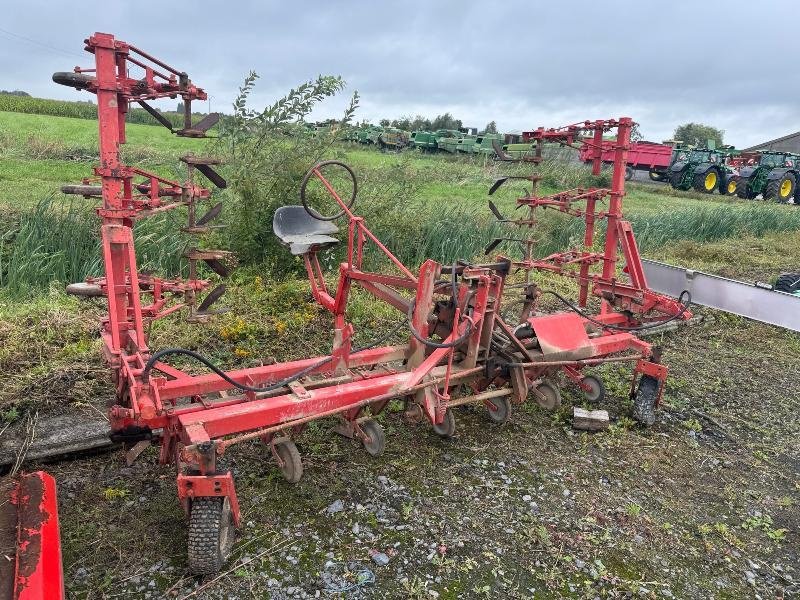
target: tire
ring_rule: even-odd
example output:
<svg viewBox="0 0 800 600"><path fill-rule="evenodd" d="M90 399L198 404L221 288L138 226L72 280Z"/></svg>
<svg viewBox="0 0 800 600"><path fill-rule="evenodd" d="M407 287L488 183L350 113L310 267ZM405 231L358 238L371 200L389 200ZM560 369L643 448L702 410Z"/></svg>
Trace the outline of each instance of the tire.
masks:
<svg viewBox="0 0 800 600"><path fill-rule="evenodd" d="M489 402L497 408L493 410L487 406L489 419L494 423L499 424L504 424L510 416L511 408L510 402L508 396L502 396L489 399Z"/></svg>
<svg viewBox="0 0 800 600"><path fill-rule="evenodd" d="M775 290L792 294L800 291L800 273L784 273L779 276L773 287Z"/></svg>
<svg viewBox="0 0 800 600"><path fill-rule="evenodd" d="M275 443L274 447L276 452L284 464L279 468L286 481L293 484L299 482L302 477L303 469L301 456L294 442L288 438Z"/></svg>
<svg viewBox="0 0 800 600"><path fill-rule="evenodd" d="M547 410L554 410L560 407L562 401L560 392L557 387L549 383L543 383L538 386L537 390L547 398L544 400L536 396L536 401L539 406Z"/></svg>
<svg viewBox="0 0 800 600"><path fill-rule="evenodd" d="M53 74L52 79L55 83L80 90L88 89L90 85L96 79L93 76L81 73L67 72L57 72Z"/></svg>
<svg viewBox="0 0 800 600"><path fill-rule="evenodd" d="M600 404L604 400L606 392L604 385L601 379L593 375L589 375L582 378L582 383L591 386L593 390L589 391L583 390L586 400L592 404Z"/></svg>
<svg viewBox="0 0 800 600"><path fill-rule="evenodd" d="M433 424L434 432L441 437L445 438L449 438L454 435L456 426L453 412L451 409L447 409L445 413L444 420L439 424Z"/></svg>
<svg viewBox="0 0 800 600"><path fill-rule="evenodd" d="M707 194L713 194L718 187L720 178L717 170L713 168L710 168L702 173L695 174L693 178L693 186L696 191Z"/></svg>
<svg viewBox="0 0 800 600"><path fill-rule="evenodd" d="M648 427L652 426L655 422L656 418L655 411L655 406L660 387L659 380L647 375L642 375L634 400L632 418L637 421Z"/></svg>
<svg viewBox="0 0 800 600"><path fill-rule="evenodd" d="M652 170L650 171L649 172L649 176L652 181L657 181L659 182L664 180L664 174L660 172Z"/></svg>
<svg viewBox="0 0 800 600"><path fill-rule="evenodd" d="M751 199L755 196L752 195L748 188L748 178L741 177L737 179L736 186L736 194L739 198L744 199Z"/></svg>
<svg viewBox="0 0 800 600"><path fill-rule="evenodd" d="M786 173L780 179L772 180L768 182L764 192L764 200L773 200L779 203L788 203L794 196L796 191L797 183L795 175L791 173Z"/></svg>
<svg viewBox="0 0 800 600"><path fill-rule="evenodd" d="M385 434L383 429L379 423L372 419L361 422L361 428L370 439L361 441L365 449L370 456L377 457L384 453L385 445Z"/></svg>
<svg viewBox="0 0 800 600"><path fill-rule="evenodd" d="M723 195L736 195L738 179L740 178L736 175L731 175L727 180L723 188Z"/></svg>
<svg viewBox="0 0 800 600"><path fill-rule="evenodd" d="M192 500L191 507L188 537L188 560L189 570L195 575L206 575L216 573L221 570L229 555L235 539L235 531L230 503L227 497L199 497Z"/></svg>
<svg viewBox="0 0 800 600"><path fill-rule="evenodd" d="M683 170L678 172L671 172L669 175L669 182L672 188L677 190L682 189L681 184L683 176Z"/></svg>
<svg viewBox="0 0 800 600"><path fill-rule="evenodd" d="M634 171L631 167L627 166L626 165L625 172L625 180L628 181L632 179L634 175Z"/></svg>

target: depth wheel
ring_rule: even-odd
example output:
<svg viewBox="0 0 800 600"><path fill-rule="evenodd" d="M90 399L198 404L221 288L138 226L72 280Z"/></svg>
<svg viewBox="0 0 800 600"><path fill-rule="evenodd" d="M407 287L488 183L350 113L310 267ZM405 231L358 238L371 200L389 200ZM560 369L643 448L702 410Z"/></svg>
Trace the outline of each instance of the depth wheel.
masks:
<svg viewBox="0 0 800 600"><path fill-rule="evenodd" d="M488 399L487 402L494 406L494 410L491 406L487 406L489 419L494 423L499 424L504 424L508 419L510 415L511 409L510 401L508 396L502 396Z"/></svg>
<svg viewBox="0 0 800 600"><path fill-rule="evenodd" d="M379 423L372 418L361 423L360 426L369 439L362 439L362 444L369 455L376 457L382 455L385 449L385 434L383 429Z"/></svg>
<svg viewBox="0 0 800 600"><path fill-rule="evenodd" d="M633 411L632 415L633 419L648 427L652 426L655 422L656 418L655 411L655 406L660 386L659 380L653 377L646 375L642 375L634 400Z"/></svg>
<svg viewBox="0 0 800 600"><path fill-rule="evenodd" d="M554 410L561 406L562 400L560 392L557 387L549 383L542 383L536 388L545 398L541 398L536 394L536 403L542 408L548 410Z"/></svg>
<svg viewBox="0 0 800 600"><path fill-rule="evenodd" d="M275 451L283 463L280 467L281 473L288 483L295 483L299 482L303 474L303 468L301 456L295 443L288 438L274 443Z"/></svg>
<svg viewBox="0 0 800 600"><path fill-rule="evenodd" d="M227 497L197 497L191 502L190 522L188 536L188 560L189 570L195 575L206 575L215 573L221 570L229 555L235 539L235 530L230 502Z"/></svg>
<svg viewBox="0 0 800 600"><path fill-rule="evenodd" d="M601 379L593 375L586 375L581 381L582 385L590 386L591 390L583 390L586 400L592 404L599 404L604 400L606 392L604 385Z"/></svg>
<svg viewBox="0 0 800 600"><path fill-rule="evenodd" d="M444 438L449 438L454 435L456 426L455 419L452 409L447 409L444 416L444 420L439 424L433 424L433 429L436 434Z"/></svg>

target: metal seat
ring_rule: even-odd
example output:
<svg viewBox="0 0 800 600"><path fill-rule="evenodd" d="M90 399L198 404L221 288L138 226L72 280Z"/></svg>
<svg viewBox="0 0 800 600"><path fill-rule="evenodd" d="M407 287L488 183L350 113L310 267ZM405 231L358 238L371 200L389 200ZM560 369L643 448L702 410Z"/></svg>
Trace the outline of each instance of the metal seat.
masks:
<svg viewBox="0 0 800 600"><path fill-rule="evenodd" d="M321 250L337 244L339 240L328 235L339 231L338 227L331 222L316 219L308 213L304 207L297 205L279 207L274 213L273 222L273 232L290 251L294 255L302 255L308 252Z"/></svg>

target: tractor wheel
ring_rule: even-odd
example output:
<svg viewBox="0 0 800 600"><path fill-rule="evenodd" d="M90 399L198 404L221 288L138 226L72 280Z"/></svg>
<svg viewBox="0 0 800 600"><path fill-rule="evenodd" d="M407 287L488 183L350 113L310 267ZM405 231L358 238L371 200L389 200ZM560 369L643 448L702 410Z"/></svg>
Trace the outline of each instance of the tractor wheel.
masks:
<svg viewBox="0 0 800 600"><path fill-rule="evenodd" d="M634 171L632 167L626 166L625 171L625 180L627 181L631 180L634 176Z"/></svg>
<svg viewBox="0 0 800 600"><path fill-rule="evenodd" d="M587 375L582 380L582 384L587 385L592 389L583 391L586 400L592 404L600 404L604 399L606 391L603 383L601 379L592 375Z"/></svg>
<svg viewBox="0 0 800 600"><path fill-rule="evenodd" d="M800 273L785 273L780 275L773 286L776 291L779 291L792 294L800 292Z"/></svg>
<svg viewBox="0 0 800 600"><path fill-rule="evenodd" d="M544 397L544 400L536 395L536 401L539 406L547 410L555 410L561 406L562 401L560 392L557 387L549 383L542 383L537 387L537 391L541 393Z"/></svg>
<svg viewBox="0 0 800 600"><path fill-rule="evenodd" d="M791 173L785 173L780 179L769 181L764 192L764 200L774 200L780 203L787 203L794 197L797 183L795 176Z"/></svg>
<svg viewBox="0 0 800 600"><path fill-rule="evenodd" d="M671 172L669 176L669 183L673 189L682 189L681 185L683 177L683 170L678 172Z"/></svg>
<svg viewBox="0 0 800 600"><path fill-rule="evenodd" d="M717 189L719 181L719 175L716 169L710 168L704 172L695 174L693 178L693 186L696 191L707 194L712 194Z"/></svg>
<svg viewBox="0 0 800 600"><path fill-rule="evenodd" d="M723 188L724 192L724 195L736 195L737 187L737 183L740 178L736 175L731 175L727 180Z"/></svg>
<svg viewBox="0 0 800 600"><path fill-rule="evenodd" d="M198 497L191 501L190 520L188 535L188 561L189 569L193 574L200 575L212 574L220 571L228 557L233 545L235 537L235 530L230 503L228 497Z"/></svg>
<svg viewBox="0 0 800 600"><path fill-rule="evenodd" d="M664 180L664 174L658 171L652 170L649 171L649 176L652 181L659 181L659 182Z"/></svg>
<svg viewBox="0 0 800 600"><path fill-rule="evenodd" d="M739 198L744 199L753 199L754 195L752 194L748 188L748 178L741 177L737 179L736 186L736 194Z"/></svg>
<svg viewBox="0 0 800 600"><path fill-rule="evenodd" d="M368 454L374 457L378 457L384 452L385 446L385 434L380 424L372 418L361 423L361 428L370 440L362 440L363 445Z"/></svg>
<svg viewBox="0 0 800 600"><path fill-rule="evenodd" d="M489 419L496 424L502 424L506 422L510 416L511 408L510 402L507 396L497 397L487 400L496 408L487 407Z"/></svg>
<svg viewBox="0 0 800 600"><path fill-rule="evenodd" d="M648 427L653 425L656 419L655 410L655 406L660 386L659 380L648 375L642 375L634 400L632 418L637 421Z"/></svg>
<svg viewBox="0 0 800 600"><path fill-rule="evenodd" d="M275 442L274 447L283 464L279 469L288 483L298 483L302 477L303 469L301 456L295 443L288 438Z"/></svg>
<svg viewBox="0 0 800 600"><path fill-rule="evenodd" d="M454 435L456 426L455 419L452 409L447 409L444 416L444 420L439 424L433 424L434 432L441 437L445 438L449 438Z"/></svg>

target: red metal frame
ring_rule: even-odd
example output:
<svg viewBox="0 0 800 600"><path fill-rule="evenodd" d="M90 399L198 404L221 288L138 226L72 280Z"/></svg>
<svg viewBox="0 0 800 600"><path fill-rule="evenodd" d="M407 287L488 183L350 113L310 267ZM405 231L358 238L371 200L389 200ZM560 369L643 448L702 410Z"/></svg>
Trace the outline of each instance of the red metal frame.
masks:
<svg viewBox="0 0 800 600"><path fill-rule="evenodd" d="M330 355L228 372L227 376L239 385L266 386L315 366L304 378L271 391L241 391L217 374L193 376L157 361L152 372L145 368L152 355L147 344L147 323L186 306L193 293L209 285L204 279L168 280L138 274L133 238L133 222L158 210L167 210L211 194L190 181L181 185L120 163L119 144L125 142L125 115L129 102L180 95L187 105L207 95L180 72L110 35L97 33L87 40L87 50L95 55L95 79L87 89L97 94L101 161L94 173L102 179L102 235L105 276L100 282L108 301L109 314L103 323L104 352L114 371L118 402L109 412L113 432L127 440L149 437L160 430L161 460L189 466L191 474L178 475L178 496L188 511L193 497L228 496L236 523L240 511L231 474L217 469L217 458L233 443L254 439L269 440L279 432L297 433L311 420L337 415L355 433L366 413L377 415L392 398L400 398L435 425L443 425L449 408L472 401L492 407L510 394L515 402L525 401L527 391L562 370L574 380L583 367L619 360L638 361L638 372L647 372L653 349L630 332L617 332L595 323L630 326L649 320L648 312L672 316L682 309L677 302L648 290L630 225L622 219L625 162L632 122L628 119L587 122L559 129L540 129L531 133L540 159L543 142L574 144L577 134L588 131L596 142L593 167L599 174L603 131L618 129L611 189L572 190L544 197L532 195L518 199L519 206L557 210L586 220L585 248L517 262L502 256L489 265L455 265L456 295L451 297L451 284L439 281L449 273L439 263L427 259L416 274L402 263L345 204L317 166L311 172L339 204L348 223L347 258L340 266L336 291L328 291L315 249L303 256L313 296L333 317L335 332ZM589 291L603 299L601 313L589 319L572 312L524 317L543 345L539 349L515 335L514 328L499 316L507 277L511 268L556 273L578 280L580 306L586 307ZM406 344L381 346L358 352L352 348L353 329L345 314L353 283L405 314L414 303L410 321L420 338L439 337L439 348L410 335ZM397 275L363 271L365 253L372 249L383 255ZM509 340L508 358L493 362L493 340L496 333ZM603 218L608 222L603 253L593 251L596 223ZM628 281L620 280L615 270L621 247ZM128 62L145 70L143 79L130 79ZM150 185L133 185L133 175L146 175ZM456 393L463 383L472 391L464 397ZM142 295L152 295L152 303L143 306ZM608 208L600 211L597 205L608 200ZM599 274L591 269L602 264Z"/></svg>

